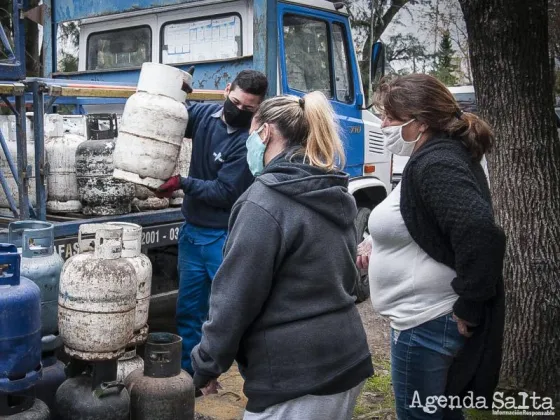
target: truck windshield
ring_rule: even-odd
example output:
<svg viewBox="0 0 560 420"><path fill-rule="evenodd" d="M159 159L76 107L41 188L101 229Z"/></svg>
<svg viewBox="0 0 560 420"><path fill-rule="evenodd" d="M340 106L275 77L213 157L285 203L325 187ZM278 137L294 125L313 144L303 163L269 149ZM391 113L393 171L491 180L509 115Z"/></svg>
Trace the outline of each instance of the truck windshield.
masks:
<svg viewBox="0 0 560 420"><path fill-rule="evenodd" d="M87 45L87 70L114 69L140 66L145 62L152 61L151 52L151 29L147 26L132 28L127 28L91 34L88 38Z"/></svg>

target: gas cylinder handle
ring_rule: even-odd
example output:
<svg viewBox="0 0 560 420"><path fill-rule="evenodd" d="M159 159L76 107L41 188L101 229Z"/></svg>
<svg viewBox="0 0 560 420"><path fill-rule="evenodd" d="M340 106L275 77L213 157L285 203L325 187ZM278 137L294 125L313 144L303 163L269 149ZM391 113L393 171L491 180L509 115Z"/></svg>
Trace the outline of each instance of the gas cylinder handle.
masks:
<svg viewBox="0 0 560 420"><path fill-rule="evenodd" d="M142 226L136 224L124 222L107 222L108 225L122 227L123 229L122 242L123 256L126 257L135 256L141 253L142 239Z"/></svg>
<svg viewBox="0 0 560 420"><path fill-rule="evenodd" d="M98 398L102 398L111 394L116 390L119 394L125 387L125 385L123 382L115 381L111 381L109 382L102 382L94 391L94 395Z"/></svg>
<svg viewBox="0 0 560 420"><path fill-rule="evenodd" d="M171 351L159 351L155 350L157 351L150 351L149 354L149 359L154 362L163 363L169 363L171 360Z"/></svg>
<svg viewBox="0 0 560 420"><path fill-rule="evenodd" d="M24 220L22 221L17 221L9 223L8 228L8 242L12 243L17 246L21 246L23 235L26 231L48 231L53 228L53 224L48 222L33 220Z"/></svg>
<svg viewBox="0 0 560 420"><path fill-rule="evenodd" d="M100 224L87 223L79 225L78 236L78 247L80 253L86 252L94 250L95 244L94 236L96 231L100 228ZM83 237L91 234L91 237L85 238Z"/></svg>
<svg viewBox="0 0 560 420"><path fill-rule="evenodd" d="M117 259L122 256L123 240L122 242L123 232L123 228L118 226L113 226L105 224L103 227L96 232L94 254L95 258L104 259Z"/></svg>
<svg viewBox="0 0 560 420"><path fill-rule="evenodd" d="M17 251L16 245L0 243L0 264L1 270L0 281L0 285L4 285L15 286L20 284L20 266L21 258Z"/></svg>
<svg viewBox="0 0 560 420"><path fill-rule="evenodd" d="M26 229L23 231L22 248L22 257L33 257L47 255L52 255L54 251L54 242L53 225L52 224L43 228L35 229Z"/></svg>
<svg viewBox="0 0 560 420"><path fill-rule="evenodd" d="M90 251L94 251L96 248L97 239L99 230L109 231L113 231L117 230L121 232L121 239L122 237L122 228L105 223L86 223L79 226L78 236L79 252L81 253ZM83 237L88 236L90 237Z"/></svg>

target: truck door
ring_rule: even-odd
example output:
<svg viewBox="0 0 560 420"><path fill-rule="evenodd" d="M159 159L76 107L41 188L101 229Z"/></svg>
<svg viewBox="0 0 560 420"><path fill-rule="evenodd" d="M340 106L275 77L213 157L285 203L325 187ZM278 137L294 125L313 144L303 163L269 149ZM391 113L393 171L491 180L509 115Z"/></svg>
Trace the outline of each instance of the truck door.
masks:
<svg viewBox="0 0 560 420"><path fill-rule="evenodd" d="M338 116L347 157L346 171L352 176L361 176L364 162L364 125L360 108L363 102L357 63L348 20L346 16L297 5L279 3L278 9L279 46L281 93L302 96L306 93L317 90L323 92L329 99Z"/></svg>

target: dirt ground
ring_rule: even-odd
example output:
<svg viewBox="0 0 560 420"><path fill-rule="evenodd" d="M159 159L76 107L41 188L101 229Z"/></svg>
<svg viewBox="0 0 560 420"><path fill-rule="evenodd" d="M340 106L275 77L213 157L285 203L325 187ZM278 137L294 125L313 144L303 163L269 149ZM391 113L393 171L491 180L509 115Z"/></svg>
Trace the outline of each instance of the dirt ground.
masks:
<svg viewBox="0 0 560 420"><path fill-rule="evenodd" d="M377 419L388 420L395 419L391 398L386 396L391 393L388 367L390 343L389 325L387 321L374 312L369 300L357 305L367 334L369 347L372 353L376 375L367 382L361 395L354 416L354 420L372 420ZM196 400L196 420L235 420L242 419L245 405L247 400L242 391L243 381L235 365L219 379L223 389L216 395L201 397Z"/></svg>

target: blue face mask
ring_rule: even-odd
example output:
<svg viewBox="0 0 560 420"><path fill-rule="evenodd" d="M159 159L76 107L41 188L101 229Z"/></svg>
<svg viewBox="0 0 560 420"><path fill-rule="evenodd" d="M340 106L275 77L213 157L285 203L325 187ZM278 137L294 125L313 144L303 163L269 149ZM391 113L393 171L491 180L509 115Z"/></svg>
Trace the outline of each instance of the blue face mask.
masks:
<svg viewBox="0 0 560 420"><path fill-rule="evenodd" d="M262 126L257 130L252 132L248 138L246 142L247 152L247 162L250 170L253 176L257 176L261 174L264 169L264 155L267 145L263 143L263 141L259 134L262 130L264 126Z"/></svg>

